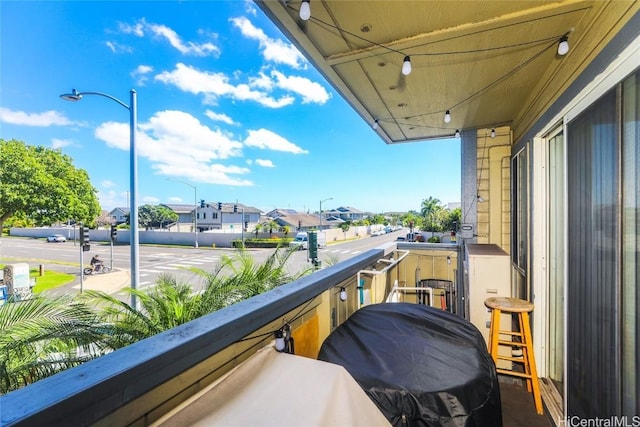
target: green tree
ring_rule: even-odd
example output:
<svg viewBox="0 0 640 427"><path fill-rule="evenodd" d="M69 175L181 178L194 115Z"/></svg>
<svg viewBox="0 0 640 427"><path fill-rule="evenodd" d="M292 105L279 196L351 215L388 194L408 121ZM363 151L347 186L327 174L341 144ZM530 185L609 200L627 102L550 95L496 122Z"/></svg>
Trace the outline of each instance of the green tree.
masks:
<svg viewBox="0 0 640 427"><path fill-rule="evenodd" d="M27 300L0 305L0 394L6 393L97 357L114 349L104 345L106 337L110 335L110 327L99 322L93 307L67 296L53 298L40 296Z"/></svg>
<svg viewBox="0 0 640 427"><path fill-rule="evenodd" d="M374 216L370 218L370 223L373 224L384 224L387 220L384 215L380 214L375 214Z"/></svg>
<svg viewBox="0 0 640 427"><path fill-rule="evenodd" d="M448 214L443 224L443 230L457 231L461 224L461 217L462 215L461 208L456 208L448 212Z"/></svg>
<svg viewBox="0 0 640 427"><path fill-rule="evenodd" d="M72 159L61 151L38 146L28 145L21 141L0 139L0 226L10 217L23 215L39 225L49 225L56 222L66 222L69 218L90 225L100 213L100 206L96 196L97 190L91 185L89 177L85 170L74 167Z"/></svg>
<svg viewBox="0 0 640 427"><path fill-rule="evenodd" d="M423 226L425 231L441 231L442 227L439 216L442 210L444 209L439 199L431 197L422 201L421 208L421 212L423 219Z"/></svg>
<svg viewBox="0 0 640 427"><path fill-rule="evenodd" d="M89 290L74 298L69 296L50 298L43 296L28 300L0 305L0 393L6 393L97 357L192 320L237 302L290 282L311 272L310 266L296 274L287 273L286 263L295 250L278 248L261 264L257 264L249 254L241 250L231 256L224 256L212 272L194 268L190 269L204 280L204 289L196 294L188 283L178 283L172 275L161 275L154 286L143 289L126 289L138 297L140 306L137 311L127 303L103 292Z"/></svg>
<svg viewBox="0 0 640 427"><path fill-rule="evenodd" d="M178 215L170 209L165 206L157 205L151 205L147 204L140 207L138 213L138 221L139 225L147 229L152 228L162 228L164 225L178 220Z"/></svg>
<svg viewBox="0 0 640 427"><path fill-rule="evenodd" d="M266 229L267 227L269 231L269 236L271 239L273 231L273 230L278 228L278 224L275 221L271 220L265 224Z"/></svg>
<svg viewBox="0 0 640 427"><path fill-rule="evenodd" d="M191 285L177 282L172 275L163 275L158 278L155 286L144 289L126 289L125 291L136 295L140 303L139 310L134 310L129 304L103 292L93 291L86 291L84 295L99 309L101 323L111 325L111 334L107 337L103 337L106 341L103 345L109 347L120 348L202 316L294 280L312 271L310 267L294 275L288 274L285 265L294 250L287 248L283 250L278 248L262 264L257 264L250 254L240 249L231 256L224 255L211 273L197 267L189 270L201 277L204 283L204 289L199 293L194 293Z"/></svg>

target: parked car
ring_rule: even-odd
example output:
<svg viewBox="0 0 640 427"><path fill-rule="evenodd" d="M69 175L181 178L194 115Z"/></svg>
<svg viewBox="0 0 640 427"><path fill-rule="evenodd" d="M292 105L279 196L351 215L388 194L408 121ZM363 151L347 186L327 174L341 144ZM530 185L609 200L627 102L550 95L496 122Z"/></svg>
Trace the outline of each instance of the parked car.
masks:
<svg viewBox="0 0 640 427"><path fill-rule="evenodd" d="M59 234L54 234L56 235L48 236L46 241L49 243L62 243L66 242L66 238L63 235Z"/></svg>

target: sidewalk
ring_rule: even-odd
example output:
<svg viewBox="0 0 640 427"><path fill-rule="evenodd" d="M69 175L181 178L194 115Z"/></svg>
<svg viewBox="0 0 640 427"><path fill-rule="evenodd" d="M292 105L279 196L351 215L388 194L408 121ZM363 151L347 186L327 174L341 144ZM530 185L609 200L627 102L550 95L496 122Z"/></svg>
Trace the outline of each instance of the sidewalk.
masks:
<svg viewBox="0 0 640 427"><path fill-rule="evenodd" d="M129 270L120 270L118 269L105 274L100 274L84 276L84 280L82 286L83 290L89 290L102 291L109 294L114 294L119 292L123 288L131 286L130 274ZM77 279L70 288L80 291L80 279Z"/></svg>

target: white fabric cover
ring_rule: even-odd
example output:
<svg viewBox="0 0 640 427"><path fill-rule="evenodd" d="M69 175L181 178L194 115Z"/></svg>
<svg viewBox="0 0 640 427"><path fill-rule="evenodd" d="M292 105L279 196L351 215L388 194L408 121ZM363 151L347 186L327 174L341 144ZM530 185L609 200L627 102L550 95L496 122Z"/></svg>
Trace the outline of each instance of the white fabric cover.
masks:
<svg viewBox="0 0 640 427"><path fill-rule="evenodd" d="M278 352L271 346L264 348L223 377L157 421L154 426L230 426L255 427L270 426L316 426L320 427L341 426L390 426L389 422L353 378L342 366L303 357Z"/></svg>

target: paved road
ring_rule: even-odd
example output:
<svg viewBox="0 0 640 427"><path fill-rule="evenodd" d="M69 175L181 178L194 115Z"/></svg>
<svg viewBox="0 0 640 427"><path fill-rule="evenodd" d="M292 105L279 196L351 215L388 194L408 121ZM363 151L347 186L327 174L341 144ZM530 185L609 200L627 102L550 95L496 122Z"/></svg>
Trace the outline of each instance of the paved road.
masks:
<svg viewBox="0 0 640 427"><path fill-rule="evenodd" d="M113 262L114 271L107 274L85 277L81 284L80 272L81 248L72 242L60 243L47 243L40 239L18 238L0 238L0 263L28 262L33 269L41 265L46 269L66 272L75 275L75 281L54 293L79 292L82 284L83 289L98 289L113 293L130 284L129 264L130 260L130 247L91 243L91 251L83 253L83 265L87 266L92 255L99 254L107 266ZM153 284L160 274L172 274L180 281L197 284L201 281L189 268L197 268L211 272L219 262L222 256L234 254L235 249L217 248L163 247L142 245L139 250L140 274L139 288L144 288ZM325 248L320 249L318 258L326 265L345 260L364 251L396 239L397 236L404 235L402 230L382 236L362 238L357 240L341 242L332 242ZM287 265L290 273L296 273L309 266L306 251L297 251L290 259ZM272 253L274 249L253 249L249 250L256 263L261 263Z"/></svg>

